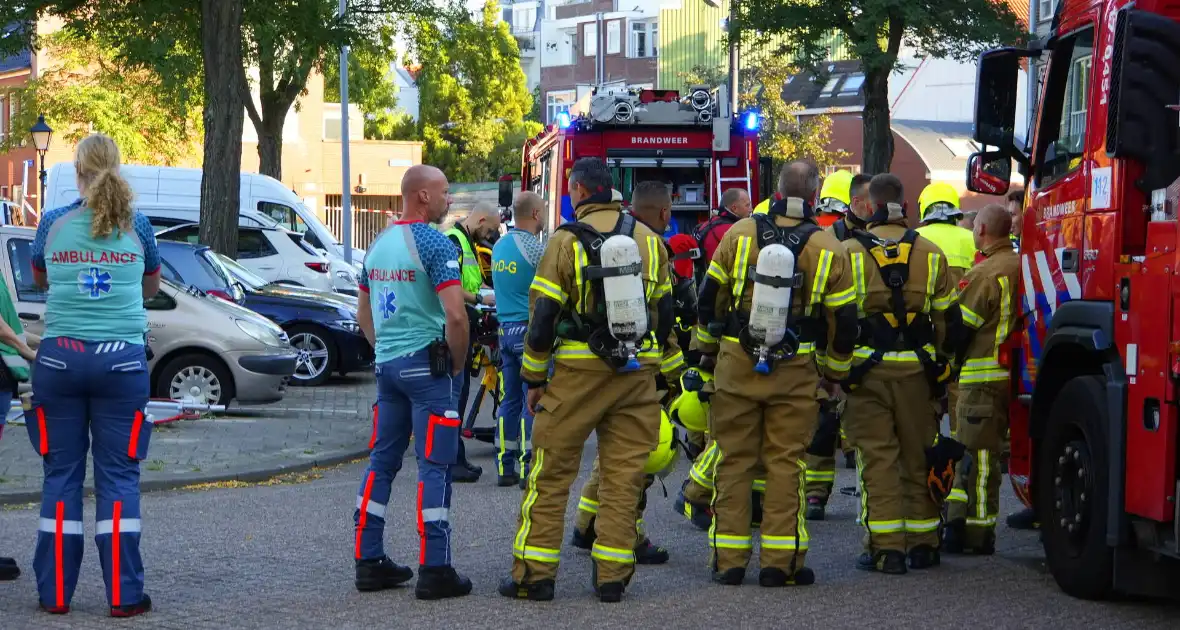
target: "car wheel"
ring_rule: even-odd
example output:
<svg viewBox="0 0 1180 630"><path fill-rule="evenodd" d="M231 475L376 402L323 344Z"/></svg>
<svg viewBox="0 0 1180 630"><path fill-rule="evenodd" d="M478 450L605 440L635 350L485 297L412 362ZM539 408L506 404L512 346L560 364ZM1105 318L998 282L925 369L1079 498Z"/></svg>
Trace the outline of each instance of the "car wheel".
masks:
<svg viewBox="0 0 1180 630"><path fill-rule="evenodd" d="M195 353L181 356L171 360L160 372L156 388L158 397L176 400L188 399L198 403L213 405L226 405L234 398L234 387L231 375L220 361L210 356Z"/></svg>
<svg viewBox="0 0 1180 630"><path fill-rule="evenodd" d="M1075 377L1067 382L1053 401L1044 437L1037 450L1039 470L1036 481L1037 507L1042 525L1042 538L1048 567L1062 590L1072 596L1084 599L1103 599L1111 593L1113 582L1113 551L1106 543L1109 480L1108 475L1107 402L1104 384L1098 376Z"/></svg>
<svg viewBox="0 0 1180 630"><path fill-rule="evenodd" d="M313 386L323 384L327 379L337 362L336 349L326 330L317 326L307 325L296 325L287 330L291 346L298 351L296 369L291 378L291 384L299 386Z"/></svg>

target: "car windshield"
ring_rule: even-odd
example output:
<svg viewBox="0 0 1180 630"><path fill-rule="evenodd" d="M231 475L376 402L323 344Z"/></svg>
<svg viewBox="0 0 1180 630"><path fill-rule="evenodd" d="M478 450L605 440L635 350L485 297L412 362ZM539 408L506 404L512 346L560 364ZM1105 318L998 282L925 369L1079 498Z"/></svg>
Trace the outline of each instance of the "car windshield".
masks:
<svg viewBox="0 0 1180 630"><path fill-rule="evenodd" d="M231 276L251 290L259 290L270 284L237 262L221 254L214 254L214 258L222 265Z"/></svg>

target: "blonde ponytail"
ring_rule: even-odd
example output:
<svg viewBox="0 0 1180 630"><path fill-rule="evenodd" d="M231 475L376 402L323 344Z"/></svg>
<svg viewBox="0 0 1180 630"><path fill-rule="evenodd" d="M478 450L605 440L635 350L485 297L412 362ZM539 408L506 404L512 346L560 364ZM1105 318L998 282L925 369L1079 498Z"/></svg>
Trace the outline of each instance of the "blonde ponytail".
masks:
<svg viewBox="0 0 1180 630"><path fill-rule="evenodd" d="M76 151L75 166L80 191L86 199L86 205L93 213L91 229L93 238L108 237L117 229L127 232L132 231L132 212L131 203L133 196L130 185L118 172L121 160L118 147L110 137L102 134L94 134L80 141Z"/></svg>

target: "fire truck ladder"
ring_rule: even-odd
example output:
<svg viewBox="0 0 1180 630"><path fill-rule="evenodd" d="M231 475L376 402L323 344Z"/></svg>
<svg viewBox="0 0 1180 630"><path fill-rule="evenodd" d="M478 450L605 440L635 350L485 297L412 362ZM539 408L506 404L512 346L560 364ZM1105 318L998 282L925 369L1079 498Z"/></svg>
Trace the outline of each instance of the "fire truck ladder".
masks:
<svg viewBox="0 0 1180 630"><path fill-rule="evenodd" d="M749 159L745 160L745 177L731 177L725 178L721 177L721 159L713 159L714 171L714 180L716 183L716 198L718 205L720 205L720 200L724 189L723 184L729 182L739 182L743 184L750 199L753 199L751 185L751 176Z"/></svg>

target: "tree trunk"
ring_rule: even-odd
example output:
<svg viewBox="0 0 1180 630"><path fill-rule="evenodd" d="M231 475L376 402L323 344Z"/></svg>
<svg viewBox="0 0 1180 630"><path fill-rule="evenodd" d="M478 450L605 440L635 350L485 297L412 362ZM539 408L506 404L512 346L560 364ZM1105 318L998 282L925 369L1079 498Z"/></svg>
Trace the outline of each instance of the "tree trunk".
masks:
<svg viewBox="0 0 1180 630"><path fill-rule="evenodd" d="M282 165L282 133L285 117L285 113L276 121L274 116L263 118L263 129L257 129L258 135L259 173L274 178L281 181Z"/></svg>
<svg viewBox="0 0 1180 630"><path fill-rule="evenodd" d="M889 172L894 151L894 145L890 122L888 78L892 69L891 64L885 64L883 68L866 70L865 92L866 98L863 113L863 135L862 172L871 175Z"/></svg>
<svg viewBox="0 0 1180 630"><path fill-rule="evenodd" d="M241 32L242 0L201 0L201 35L204 75L204 103L203 118L205 131L200 210L200 241L218 252L230 257L236 257L240 201L240 182L244 109L240 86L245 80L243 73Z"/></svg>

